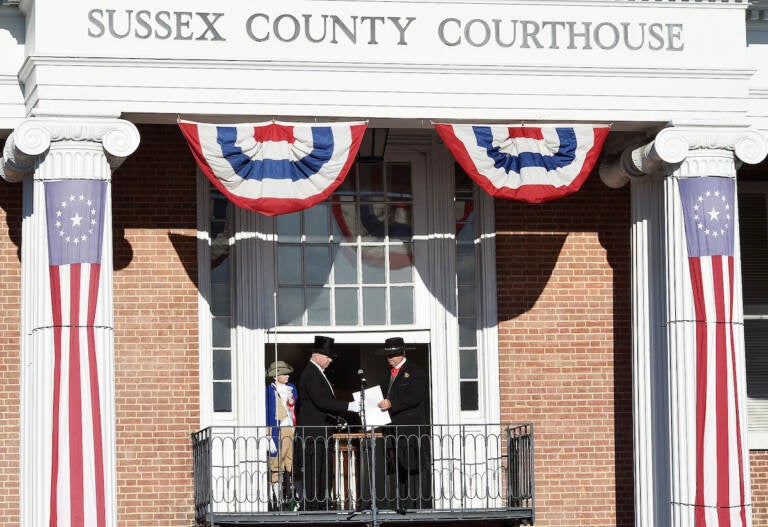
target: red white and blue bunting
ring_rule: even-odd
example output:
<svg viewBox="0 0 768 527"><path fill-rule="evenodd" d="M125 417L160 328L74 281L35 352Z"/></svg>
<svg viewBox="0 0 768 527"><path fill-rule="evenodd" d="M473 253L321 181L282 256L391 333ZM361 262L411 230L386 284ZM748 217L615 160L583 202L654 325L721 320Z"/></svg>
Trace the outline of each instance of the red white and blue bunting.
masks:
<svg viewBox="0 0 768 527"><path fill-rule="evenodd" d="M342 183L354 161L366 127L366 122L328 123L324 124L267 122L248 124L219 125L179 121L179 125L202 172L227 198L240 207L270 216L294 212L308 208L326 199Z"/></svg>
<svg viewBox="0 0 768 527"><path fill-rule="evenodd" d="M579 190L594 166L610 127L583 126L579 127L537 127L502 125L480 125L434 124L435 128L464 171L482 188L492 196L534 203L539 203L566 196Z"/></svg>

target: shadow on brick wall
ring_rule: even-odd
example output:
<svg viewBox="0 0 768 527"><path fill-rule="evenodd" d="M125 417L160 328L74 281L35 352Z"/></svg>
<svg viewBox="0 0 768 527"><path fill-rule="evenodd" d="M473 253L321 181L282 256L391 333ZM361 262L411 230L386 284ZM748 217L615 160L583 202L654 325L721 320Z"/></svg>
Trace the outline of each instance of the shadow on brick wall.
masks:
<svg viewBox="0 0 768 527"><path fill-rule="evenodd" d="M21 236L22 214L22 183L9 183L0 177L0 207L4 214L9 237L11 241L16 247L16 252L19 263L21 260ZM1 154L5 145L5 140L0 140L0 152Z"/></svg>

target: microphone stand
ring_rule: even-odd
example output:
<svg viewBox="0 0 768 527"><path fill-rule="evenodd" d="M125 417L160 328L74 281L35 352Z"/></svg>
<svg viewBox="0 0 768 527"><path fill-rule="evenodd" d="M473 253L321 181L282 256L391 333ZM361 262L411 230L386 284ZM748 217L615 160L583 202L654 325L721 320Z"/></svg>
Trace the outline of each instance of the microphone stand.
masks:
<svg viewBox="0 0 768 527"><path fill-rule="evenodd" d="M365 395L365 391L367 387L367 382L362 369L359 373L361 386L360 407L360 414L363 431L363 452L367 455L370 468L368 472L370 480L369 486L371 505L371 527L378 527L376 496L375 448L375 436L371 429L370 437L366 418Z"/></svg>

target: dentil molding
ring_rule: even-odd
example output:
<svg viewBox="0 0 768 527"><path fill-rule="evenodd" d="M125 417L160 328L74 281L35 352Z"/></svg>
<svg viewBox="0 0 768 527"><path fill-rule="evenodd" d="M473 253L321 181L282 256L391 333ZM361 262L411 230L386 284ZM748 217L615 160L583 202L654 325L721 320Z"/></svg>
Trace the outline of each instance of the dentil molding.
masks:
<svg viewBox="0 0 768 527"><path fill-rule="evenodd" d="M660 130L652 142L636 148L630 147L612 158L604 160L599 169L600 177L607 186L614 188L622 187L632 179L654 174L668 174L673 171L690 156L700 158L707 151L731 151L737 160L749 164L760 163L768 154L768 143L762 134L754 130L742 127L688 126L673 126Z"/></svg>
<svg viewBox="0 0 768 527"><path fill-rule="evenodd" d="M11 182L21 181L25 175L33 173L38 163L55 143L82 143L83 147L100 144L112 170L116 169L130 155L138 148L140 137L138 131L133 123L119 119L34 118L23 121L11 134L6 142L0 167L0 176Z"/></svg>

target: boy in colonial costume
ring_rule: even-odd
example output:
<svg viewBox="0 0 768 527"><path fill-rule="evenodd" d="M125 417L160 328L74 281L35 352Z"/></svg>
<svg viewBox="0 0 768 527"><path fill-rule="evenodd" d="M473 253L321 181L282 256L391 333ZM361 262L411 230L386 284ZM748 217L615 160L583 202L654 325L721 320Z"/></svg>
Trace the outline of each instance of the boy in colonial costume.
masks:
<svg viewBox="0 0 768 527"><path fill-rule="evenodd" d="M266 423L271 429L269 448L270 455L269 459L270 479L272 486L274 503L276 507L289 502L293 495L292 486L294 428L296 424L296 406L298 402L298 393L294 384L288 382L289 375L293 370L292 366L283 361L277 361L270 364L265 375L274 381L266 387Z"/></svg>

